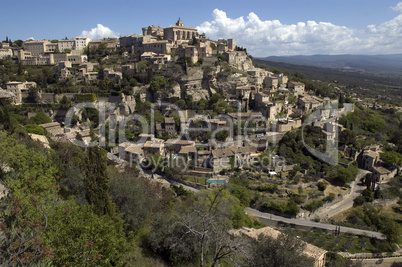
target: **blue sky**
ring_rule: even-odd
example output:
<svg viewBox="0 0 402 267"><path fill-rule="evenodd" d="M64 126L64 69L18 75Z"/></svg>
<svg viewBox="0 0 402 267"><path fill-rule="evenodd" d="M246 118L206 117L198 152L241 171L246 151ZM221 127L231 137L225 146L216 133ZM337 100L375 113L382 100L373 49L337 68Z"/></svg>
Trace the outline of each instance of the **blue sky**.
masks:
<svg viewBox="0 0 402 267"><path fill-rule="evenodd" d="M2 18L0 25L0 40L7 36L12 40L33 38L37 40L48 39L74 38L85 34L94 38L110 36L122 36L136 33L141 35L141 28L150 25L166 27L172 25L180 17L186 26L195 27L212 39L223 38L234 38L238 45L246 47L251 54L257 56L307 54L379 54L402 53L402 1L394 0L327 0L237 1L216 0L196 1L140 1L118 0L112 1L96 0L73 0L60 2L44 0L1 0Z"/></svg>

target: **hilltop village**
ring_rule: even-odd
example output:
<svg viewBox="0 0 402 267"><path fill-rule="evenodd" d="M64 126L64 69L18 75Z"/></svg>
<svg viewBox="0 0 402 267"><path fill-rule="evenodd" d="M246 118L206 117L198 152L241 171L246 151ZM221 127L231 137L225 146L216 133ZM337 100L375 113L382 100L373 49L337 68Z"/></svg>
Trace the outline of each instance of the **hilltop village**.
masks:
<svg viewBox="0 0 402 267"><path fill-rule="evenodd" d="M86 151L99 147L107 151L108 164L122 173L130 173L127 169L134 169L137 175L167 190L171 189L175 196L206 189L216 193L227 186L251 217L275 228L287 220L271 215L295 218L312 223L304 228L319 228L337 236L341 232L337 215L356 206L362 206L373 211L369 203L387 203L396 209L401 205L393 186L398 182L402 159L397 131L397 120L377 120L379 112L396 115L401 107L383 107L360 100L356 94L350 94L340 85L332 86L329 94L318 93L317 86L331 87L321 82L306 81L301 74L293 74L255 64L245 48L237 46L234 39L211 40L197 29L185 26L180 19L170 27L149 26L142 28L142 34L95 40L85 37L72 39L13 42L7 40L1 43L0 54L1 66L0 101L5 110L0 113L2 128L17 136L27 136L48 153L52 153L63 144L74 144ZM367 244L387 241L391 244L399 244L399 235L389 232L396 225L393 221L385 226L371 225L362 229L379 242L364 239ZM256 223L231 232L231 236L245 236L255 240L261 234L277 238L280 232L268 226L255 231ZM314 266L325 266L327 251L333 248L304 243L303 254L313 258ZM63 191L68 196L82 197L67 179ZM324 224L312 224L319 221L337 224L339 228L329 230ZM391 125L396 134L387 136L382 130ZM2 173L12 170L0 159ZM359 236L363 231L352 227L349 231ZM10 186L4 186L1 196L7 196ZM393 191L391 203L385 193ZM68 157L75 159L78 152L71 152ZM372 251L384 252L378 244ZM345 249L340 245L336 252L348 250L352 245ZM338 254L353 260L354 256ZM367 122L364 114L373 119Z"/></svg>

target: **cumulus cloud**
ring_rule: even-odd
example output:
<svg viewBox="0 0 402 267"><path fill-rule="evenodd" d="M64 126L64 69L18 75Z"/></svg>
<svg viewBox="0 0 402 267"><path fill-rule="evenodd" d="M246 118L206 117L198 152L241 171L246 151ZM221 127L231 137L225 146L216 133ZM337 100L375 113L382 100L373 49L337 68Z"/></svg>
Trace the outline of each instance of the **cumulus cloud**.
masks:
<svg viewBox="0 0 402 267"><path fill-rule="evenodd" d="M251 12L247 17L229 18L225 12L221 10L215 9L212 14L213 19L202 23L197 29L201 33L205 33L210 39L229 38L233 38L239 46L245 47L253 56L311 54L333 54L356 53L377 53L384 53L384 48L387 48L390 53L395 52L398 47L402 48L401 41L397 42L392 48L393 51L389 51L391 42L396 38L401 38L402 20L402 14L393 19L378 26L373 25L369 25L366 30L360 31L355 30L328 22L318 22L314 21L300 22L296 24L284 24L277 20L268 20L262 21L257 14ZM392 9L402 12L402 2Z"/></svg>
<svg viewBox="0 0 402 267"><path fill-rule="evenodd" d="M379 51L391 53L395 52L400 53L402 50L402 14L400 14L392 19L379 25L368 25L366 31L368 36L366 48L369 50ZM402 2L399 2L395 7L391 7L394 11L402 13Z"/></svg>
<svg viewBox="0 0 402 267"><path fill-rule="evenodd" d="M391 8L395 11L397 11L402 12L402 2L400 2L394 7Z"/></svg>
<svg viewBox="0 0 402 267"><path fill-rule="evenodd" d="M97 24L97 27L93 28L89 31L84 30L81 34L82 37L88 37L92 39L92 40L101 39L109 37L119 37L120 34L116 32L115 32L108 27L104 26L101 24Z"/></svg>

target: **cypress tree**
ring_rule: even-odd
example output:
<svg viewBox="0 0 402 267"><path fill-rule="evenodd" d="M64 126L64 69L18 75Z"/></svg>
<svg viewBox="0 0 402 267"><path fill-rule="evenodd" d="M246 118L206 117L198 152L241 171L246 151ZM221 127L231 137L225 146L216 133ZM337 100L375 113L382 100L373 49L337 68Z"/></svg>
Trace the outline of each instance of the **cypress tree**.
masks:
<svg viewBox="0 0 402 267"><path fill-rule="evenodd" d="M86 169L86 175L84 180L86 189L86 197L89 204L93 206L94 212L99 215L103 215L108 214L112 216L114 215L114 211L111 198L108 192L110 180L107 174L107 162L106 151L98 147L89 147L88 150L88 159Z"/></svg>

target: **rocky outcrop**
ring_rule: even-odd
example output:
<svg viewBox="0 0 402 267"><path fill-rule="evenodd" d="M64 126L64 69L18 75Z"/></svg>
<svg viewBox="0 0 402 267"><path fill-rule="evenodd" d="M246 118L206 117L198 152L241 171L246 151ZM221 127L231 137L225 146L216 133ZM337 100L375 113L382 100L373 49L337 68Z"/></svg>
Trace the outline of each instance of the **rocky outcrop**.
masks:
<svg viewBox="0 0 402 267"><path fill-rule="evenodd" d="M211 92L209 86L209 79L207 75L204 75L204 69L197 67L199 68L187 68L187 73L184 77L183 75L179 81L183 98L184 97L191 95L194 101L198 101L201 99L209 99Z"/></svg>
<svg viewBox="0 0 402 267"><path fill-rule="evenodd" d="M154 93L153 100L154 104L155 103L169 102L169 99L172 98L181 98L181 88L179 84L174 84L173 86L169 87L167 87Z"/></svg>
<svg viewBox="0 0 402 267"><path fill-rule="evenodd" d="M127 96L125 96L122 92L121 97L121 101L118 106L119 111L120 109L120 114L126 116L127 116L130 114L134 113L136 104L135 99L134 97L129 95Z"/></svg>

